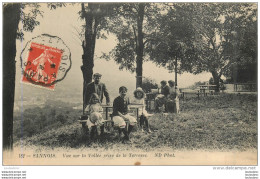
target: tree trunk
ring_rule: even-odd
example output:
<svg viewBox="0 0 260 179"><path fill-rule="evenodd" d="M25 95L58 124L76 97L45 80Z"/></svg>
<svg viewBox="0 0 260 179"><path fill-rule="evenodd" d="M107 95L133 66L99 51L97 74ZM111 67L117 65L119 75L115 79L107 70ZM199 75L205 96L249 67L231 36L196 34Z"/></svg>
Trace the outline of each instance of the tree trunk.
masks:
<svg viewBox="0 0 260 179"><path fill-rule="evenodd" d="M86 26L85 29L85 39L83 42L82 46L83 50L82 60L83 66L82 64L81 68L83 75L84 82L83 83L83 104L85 104L84 97L85 92L87 84L91 82L92 80L93 71L94 63L94 55L96 39L96 33L98 24L97 20L94 16L92 11L90 10L87 13L85 10L84 3L82 3L81 6L82 6L82 10L83 16L85 19ZM88 8L91 9L93 9L93 3L88 3Z"/></svg>
<svg viewBox="0 0 260 179"><path fill-rule="evenodd" d="M176 90L178 85L177 78L177 73L178 75L177 70L178 69L177 66L178 65L177 61L178 63L177 59L178 60L176 55L175 59L176 57L175 62L175 88Z"/></svg>
<svg viewBox="0 0 260 179"><path fill-rule="evenodd" d="M220 83L220 77L216 71L211 71L213 78L214 82L214 86L215 84L216 86L215 92L219 92L219 88L220 86L219 81Z"/></svg>
<svg viewBox="0 0 260 179"><path fill-rule="evenodd" d="M138 87L142 87L142 77L143 67L142 69L143 63L143 52L144 48L143 37L143 29L142 31L143 26L144 12L145 5L142 3L139 4L139 5L137 21L137 32L138 30L137 39L137 47L136 70L136 88Z"/></svg>
<svg viewBox="0 0 260 179"><path fill-rule="evenodd" d="M7 4L3 9L3 66L3 150L12 150L13 146L13 111L14 103L15 85L16 63L15 59L16 53L16 41L18 26L20 20L21 4L15 3L11 4Z"/></svg>

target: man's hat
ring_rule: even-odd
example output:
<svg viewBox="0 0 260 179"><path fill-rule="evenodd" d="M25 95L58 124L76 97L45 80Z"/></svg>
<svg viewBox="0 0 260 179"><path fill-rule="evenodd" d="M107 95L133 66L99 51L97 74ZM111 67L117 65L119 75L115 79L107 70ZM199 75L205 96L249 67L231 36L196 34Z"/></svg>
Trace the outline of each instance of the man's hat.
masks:
<svg viewBox="0 0 260 179"><path fill-rule="evenodd" d="M100 77L103 76L99 73L96 73L92 76L95 77Z"/></svg>

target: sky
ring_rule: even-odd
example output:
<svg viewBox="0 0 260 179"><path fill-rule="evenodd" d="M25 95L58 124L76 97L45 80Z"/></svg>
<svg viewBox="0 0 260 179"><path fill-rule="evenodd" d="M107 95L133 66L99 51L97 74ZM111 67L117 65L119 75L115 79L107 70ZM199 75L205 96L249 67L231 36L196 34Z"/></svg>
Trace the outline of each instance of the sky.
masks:
<svg viewBox="0 0 260 179"><path fill-rule="evenodd" d="M80 67L82 64L82 57L83 52L79 35L77 35L77 31L81 31L84 24L84 21L79 18L80 6L76 4L72 6L70 5L66 7L50 10L45 4L41 4L41 10L44 12L42 17L38 15L37 20L41 23L31 32L24 32L25 36L23 41L17 40L17 53L16 58L18 70L17 71L17 80L21 80L20 73L20 61L19 59L21 51L25 46L26 42L30 41L34 37L46 33L51 35L60 37L70 49L72 59L72 68L68 73L65 80L56 86L66 83L74 83L77 85L82 85L83 79ZM118 65L113 60L107 61L104 59L95 58L94 65L94 73L98 72L102 74L102 81L109 87L107 89L116 90L123 85L127 86L129 89L134 90L135 86L135 75L126 70L120 71ZM151 62L144 62L143 67L143 76L153 79L159 84L162 80L175 80L174 73L169 73L166 69L157 67L156 65ZM178 84L179 88L184 88L190 86L196 82L201 81L207 81L211 78L211 73L202 73L198 75L194 75L189 73L184 73L178 76ZM98 39L96 43L95 56L100 56L103 52L107 53L115 47L116 43L116 39L114 35L110 34L106 40L102 39ZM22 25L20 22L19 26L22 30Z"/></svg>

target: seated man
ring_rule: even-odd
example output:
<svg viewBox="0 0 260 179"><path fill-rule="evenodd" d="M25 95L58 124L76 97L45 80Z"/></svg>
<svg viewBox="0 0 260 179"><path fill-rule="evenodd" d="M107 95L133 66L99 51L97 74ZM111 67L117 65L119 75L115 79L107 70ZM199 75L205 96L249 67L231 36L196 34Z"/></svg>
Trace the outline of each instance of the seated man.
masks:
<svg viewBox="0 0 260 179"><path fill-rule="evenodd" d="M169 86L168 86L166 81L164 80L162 81L161 82L161 94L158 95L155 99L155 112L160 112L159 108L163 107L163 106L165 107L165 111L167 112L167 108L166 105L167 99L170 93L170 91Z"/></svg>
<svg viewBox="0 0 260 179"><path fill-rule="evenodd" d="M111 104L110 103L110 100L108 91L105 84L100 82L101 78L102 75L98 73L95 73L93 76L94 81L84 86L86 87L83 89L84 103L85 106L89 103L90 98L93 92L94 93L98 94L99 99L102 105L103 99L104 95L105 96L107 105ZM83 108L85 109L85 107Z"/></svg>
<svg viewBox="0 0 260 179"><path fill-rule="evenodd" d="M129 102L126 97L127 89L125 86L121 86L119 89L119 93L120 95L116 98L115 99L113 103L113 119L114 125L115 127L119 127L119 132L123 131L124 135L124 140L129 140L129 136L134 126L136 125L137 121L136 119L128 114L128 106ZM126 124L127 123L129 124Z"/></svg>

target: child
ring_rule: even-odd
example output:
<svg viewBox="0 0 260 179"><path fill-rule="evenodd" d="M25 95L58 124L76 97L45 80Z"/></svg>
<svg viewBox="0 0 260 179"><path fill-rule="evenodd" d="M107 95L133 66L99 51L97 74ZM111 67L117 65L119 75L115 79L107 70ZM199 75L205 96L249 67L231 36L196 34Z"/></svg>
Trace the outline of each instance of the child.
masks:
<svg viewBox="0 0 260 179"><path fill-rule="evenodd" d="M124 141L129 141L129 136L134 126L136 125L137 121L136 119L128 114L128 106L129 102L126 97L127 89L125 86L121 86L119 89L119 93L120 95L116 98L115 99L113 103L113 119L114 125L115 127L119 127L119 135L121 132L121 130L124 134Z"/></svg>
<svg viewBox="0 0 260 179"><path fill-rule="evenodd" d="M138 87L134 92L134 96L135 98L133 102L136 104L142 105L139 109L139 110L141 113L141 115L137 117L140 117L140 126L142 131L144 131L143 129L144 127L144 123L146 128L146 129L149 134L151 132L148 121L148 117L149 117L152 115L148 113L145 109L145 105L144 101L145 97L145 94L141 87Z"/></svg>
<svg viewBox="0 0 260 179"><path fill-rule="evenodd" d="M100 126L101 131L101 135L105 134L104 133L104 120L101 113L103 112L103 108L101 106L99 98L97 94L96 93L92 93L90 99L89 103L86 108L87 115L88 113L89 115L89 120L87 121L87 125L90 130L90 135L91 139L93 138L96 133L97 135L97 126Z"/></svg>

